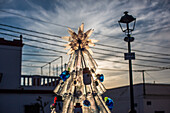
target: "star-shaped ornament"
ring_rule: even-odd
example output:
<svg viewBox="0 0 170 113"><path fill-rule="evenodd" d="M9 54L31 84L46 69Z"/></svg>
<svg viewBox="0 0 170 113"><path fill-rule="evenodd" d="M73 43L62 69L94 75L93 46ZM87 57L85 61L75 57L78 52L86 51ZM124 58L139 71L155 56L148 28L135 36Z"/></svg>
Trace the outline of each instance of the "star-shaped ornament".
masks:
<svg viewBox="0 0 170 113"><path fill-rule="evenodd" d="M67 41L69 41L69 43L65 45L67 47L64 49L70 49L67 54L73 54L76 50L80 49L84 49L88 50L90 54L93 54L92 50L88 47L91 46L95 46L95 44L94 43L99 41L94 39L89 39L89 38L94 30L92 29L89 30L84 33L84 23L82 23L80 27L78 29L78 34L75 33L72 29L68 28L68 33L72 36L66 36L61 38Z"/></svg>

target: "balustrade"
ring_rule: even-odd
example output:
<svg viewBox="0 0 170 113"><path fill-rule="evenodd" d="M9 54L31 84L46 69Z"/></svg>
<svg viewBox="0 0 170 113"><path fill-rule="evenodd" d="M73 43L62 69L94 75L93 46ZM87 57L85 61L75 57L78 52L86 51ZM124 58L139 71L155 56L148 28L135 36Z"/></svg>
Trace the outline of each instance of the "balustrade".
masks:
<svg viewBox="0 0 170 113"><path fill-rule="evenodd" d="M57 85L58 85L60 78L55 76L46 76L32 75L21 75L21 86L40 86L38 87L42 86L46 86L53 87Z"/></svg>

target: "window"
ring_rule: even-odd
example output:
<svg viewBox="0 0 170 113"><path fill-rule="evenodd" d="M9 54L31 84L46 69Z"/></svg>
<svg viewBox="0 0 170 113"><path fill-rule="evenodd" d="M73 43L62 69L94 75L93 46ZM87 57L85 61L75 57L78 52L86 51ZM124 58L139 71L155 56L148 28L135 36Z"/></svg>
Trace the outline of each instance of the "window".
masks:
<svg viewBox="0 0 170 113"><path fill-rule="evenodd" d="M155 113L165 113L165 111L155 111Z"/></svg>
<svg viewBox="0 0 170 113"><path fill-rule="evenodd" d="M151 101L147 101L147 105L151 105Z"/></svg>
<svg viewBox="0 0 170 113"><path fill-rule="evenodd" d="M134 107L137 107L137 103L134 103Z"/></svg>
<svg viewBox="0 0 170 113"><path fill-rule="evenodd" d="M33 105L27 105L23 106L25 107L25 112L23 113L40 113L40 105L39 104L35 104Z"/></svg>
<svg viewBox="0 0 170 113"><path fill-rule="evenodd" d="M3 74L1 72L0 75L0 82L1 84Z"/></svg>

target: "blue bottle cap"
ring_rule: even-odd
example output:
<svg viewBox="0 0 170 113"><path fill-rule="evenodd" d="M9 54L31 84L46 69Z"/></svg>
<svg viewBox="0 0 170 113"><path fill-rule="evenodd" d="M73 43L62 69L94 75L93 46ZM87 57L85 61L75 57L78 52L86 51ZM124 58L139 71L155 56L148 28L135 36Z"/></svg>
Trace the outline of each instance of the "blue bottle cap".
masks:
<svg viewBox="0 0 170 113"><path fill-rule="evenodd" d="M83 103L84 106L89 107L90 106L90 102L88 100L84 100Z"/></svg>
<svg viewBox="0 0 170 113"><path fill-rule="evenodd" d="M65 71L60 74L60 78L64 81L66 81L70 76L69 71Z"/></svg>

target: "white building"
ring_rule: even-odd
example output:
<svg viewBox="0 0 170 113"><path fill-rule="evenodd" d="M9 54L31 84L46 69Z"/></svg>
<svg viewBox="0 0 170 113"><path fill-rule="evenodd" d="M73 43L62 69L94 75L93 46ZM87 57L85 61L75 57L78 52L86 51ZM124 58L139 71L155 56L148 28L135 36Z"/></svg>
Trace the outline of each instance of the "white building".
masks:
<svg viewBox="0 0 170 113"><path fill-rule="evenodd" d="M137 84L135 85L134 86L134 94L135 108L137 112L138 113L170 113L170 85L166 84L145 84L145 93L144 95L143 84ZM129 86L125 86L123 87L108 89L107 92L102 96L107 96L113 99L114 103L114 107L112 113L128 113L128 112L130 108L130 93Z"/></svg>
<svg viewBox="0 0 170 113"><path fill-rule="evenodd" d="M22 47L23 47L22 40L23 39L10 41L5 40L2 38L0 38L0 113L50 113L50 105L51 103L52 105L54 96L56 96L53 92L53 90L58 83L59 79L59 77L53 76L41 76L37 75L33 76L27 75L21 75Z"/></svg>
<svg viewBox="0 0 170 113"><path fill-rule="evenodd" d="M22 43L22 39L18 40L8 41L0 37L0 113L50 113L50 105L53 101L54 96L57 96L53 92L53 90L58 83L59 78L55 76L42 76L36 75L32 76L28 75L21 75L22 48L23 44ZM145 90L146 94L144 96L143 89L143 84L134 85L135 108L138 113L170 113L170 85L160 84L145 84L146 89ZM102 96L107 96L113 99L114 103L114 108L112 113L127 113L130 107L129 94L129 86L124 86L126 87L121 87L112 89L108 89L106 93ZM59 105L59 110L63 107Z"/></svg>

